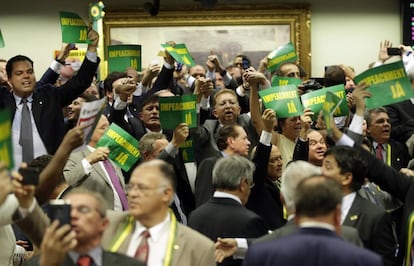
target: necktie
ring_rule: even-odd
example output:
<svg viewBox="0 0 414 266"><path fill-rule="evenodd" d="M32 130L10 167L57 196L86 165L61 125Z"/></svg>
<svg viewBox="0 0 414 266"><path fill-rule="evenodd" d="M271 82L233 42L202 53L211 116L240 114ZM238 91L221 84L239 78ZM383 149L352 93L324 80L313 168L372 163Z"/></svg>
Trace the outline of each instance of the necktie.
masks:
<svg viewBox="0 0 414 266"><path fill-rule="evenodd" d="M369 187L365 186L363 186L363 190L364 189L368 200L372 203L378 205L378 203L374 195L374 194Z"/></svg>
<svg viewBox="0 0 414 266"><path fill-rule="evenodd" d="M115 170L109 161L109 160L102 161L105 168L118 195L121 201L121 202L123 209L124 210L128 209L127 199L124 191L122 187L118 176L115 171Z"/></svg>
<svg viewBox="0 0 414 266"><path fill-rule="evenodd" d="M23 105L21 115L21 123L20 134L19 143L22 147L22 161L28 163L32 160L34 156L33 147L33 136L32 129L31 116L29 108L27 104L27 99L23 98L21 102Z"/></svg>
<svg viewBox="0 0 414 266"><path fill-rule="evenodd" d="M86 255L83 255L79 256L79 257L77 261L77 266L90 266L92 261L92 258L90 256Z"/></svg>
<svg viewBox="0 0 414 266"><path fill-rule="evenodd" d="M148 258L149 254L149 248L148 239L150 236L150 234L148 230L146 230L142 232L141 235L142 236L141 241L137 249L134 257L138 260L147 263Z"/></svg>
<svg viewBox="0 0 414 266"><path fill-rule="evenodd" d="M376 150L376 156L379 160L383 161L383 149L384 151L382 144L378 144Z"/></svg>

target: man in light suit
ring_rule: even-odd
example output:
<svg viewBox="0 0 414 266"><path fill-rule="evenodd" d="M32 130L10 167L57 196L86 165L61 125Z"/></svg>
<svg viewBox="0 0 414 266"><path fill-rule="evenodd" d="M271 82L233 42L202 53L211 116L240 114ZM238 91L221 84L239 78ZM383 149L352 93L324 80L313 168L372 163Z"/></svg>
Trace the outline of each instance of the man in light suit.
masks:
<svg viewBox="0 0 414 266"><path fill-rule="evenodd" d="M174 179L174 171L171 165L159 159L155 159L141 164L134 170L127 188L128 192L129 211L122 213L109 211L108 216L110 220L110 224L103 237L103 247L111 251L118 252L134 257L139 249L141 242L145 241L142 233L146 233L149 251L147 257L148 265L161 265L171 258L170 265L174 266L185 265L211 266L215 265L214 243L206 237L191 229L178 223L169 207L172 202L175 188Z"/></svg>
<svg viewBox="0 0 414 266"><path fill-rule="evenodd" d="M370 251L354 246L339 238L337 234L340 230L341 222L341 206L342 198L340 185L335 179L322 176L314 176L300 182L297 188L295 197L296 215L296 220L300 228L298 232L280 239L256 244L249 248L244 264L245 266L254 265L304 265L320 266L331 265L334 260L336 265L342 266L359 265L382 265L381 257Z"/></svg>
<svg viewBox="0 0 414 266"><path fill-rule="evenodd" d="M30 213L19 224L33 241L35 243L40 246L40 256L37 256L26 262L25 265L32 266L38 265L45 266L64 266L89 265L89 264L81 264L81 260L89 260L91 265L114 266L122 265L131 266L143 266L143 263L124 255L103 250L101 246L102 234L107 227L109 222L106 216L106 212L107 208L104 200L100 194L83 188L76 188L68 193L64 198L71 203L70 220L70 224L59 225L57 219L51 223L33 199L33 192L19 197L20 205L25 207L34 205L34 210L30 212L31 207L27 207Z"/></svg>
<svg viewBox="0 0 414 266"><path fill-rule="evenodd" d="M96 144L103 135L109 126L108 119L103 115L102 115L94 131L88 146L77 152L72 153L67 162L64 171L64 178L70 187L76 187L80 186L99 193L103 196L109 209L118 210L122 211L127 209L127 204L124 190L125 184L121 169L108 159L109 151L108 147L103 147L95 148ZM110 174L105 165L108 161L114 170L122 188L122 191L118 192L115 188L115 184L111 179Z"/></svg>

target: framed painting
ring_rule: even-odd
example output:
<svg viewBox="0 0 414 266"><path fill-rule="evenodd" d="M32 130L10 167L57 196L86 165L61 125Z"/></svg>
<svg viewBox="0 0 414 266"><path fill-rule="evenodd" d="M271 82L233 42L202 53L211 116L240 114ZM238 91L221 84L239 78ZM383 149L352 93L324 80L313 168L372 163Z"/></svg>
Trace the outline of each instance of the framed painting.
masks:
<svg viewBox="0 0 414 266"><path fill-rule="evenodd" d="M258 66L260 61L269 53L277 48L290 42L294 45L298 58L298 63L303 66L307 73L311 73L310 32L310 12L308 4L282 4L280 5L263 5L259 6L237 5L218 6L213 9L182 8L178 9L161 10L157 16L151 16L143 10L117 11L107 10L103 20L104 40L105 47L109 45L124 44L138 44L142 46L142 67L144 68L153 63L162 63L162 58L157 57L161 48L161 44L171 40L177 43L184 43L197 64L205 65L208 56L212 53L217 54L224 66L230 65L237 54L244 54L249 57L254 67Z"/></svg>

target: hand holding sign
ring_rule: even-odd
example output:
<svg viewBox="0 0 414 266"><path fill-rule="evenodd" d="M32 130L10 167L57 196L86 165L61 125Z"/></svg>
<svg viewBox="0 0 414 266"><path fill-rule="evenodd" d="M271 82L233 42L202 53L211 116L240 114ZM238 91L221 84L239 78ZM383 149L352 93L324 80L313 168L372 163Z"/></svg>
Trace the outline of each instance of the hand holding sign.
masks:
<svg viewBox="0 0 414 266"><path fill-rule="evenodd" d="M109 154L110 151L108 147L98 147L85 158L91 165L97 163L97 162L106 160L108 158Z"/></svg>

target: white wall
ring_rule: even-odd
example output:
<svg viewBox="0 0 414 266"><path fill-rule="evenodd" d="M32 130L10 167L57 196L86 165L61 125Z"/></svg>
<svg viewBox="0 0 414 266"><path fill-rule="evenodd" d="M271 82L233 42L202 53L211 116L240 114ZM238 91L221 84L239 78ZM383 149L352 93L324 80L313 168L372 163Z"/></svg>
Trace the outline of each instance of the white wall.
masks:
<svg viewBox="0 0 414 266"><path fill-rule="evenodd" d="M389 39L396 45L401 43L402 37L400 22L399 0L350 0L346 1L324 0L311 0L311 41L312 63L312 76L320 78L323 74L324 66L341 63L353 66L357 72L363 71L369 63L376 59L380 40ZM53 51L60 48L61 38L58 11L74 11L87 20L88 2L84 0L49 0L39 1L21 0L3 2L0 11L0 27L6 44L6 48L0 48L0 58L7 59L17 54L23 54L32 58L35 63L35 69L38 79L49 65L53 57ZM223 0L218 3L251 4L252 0ZM126 3L131 0L104 0L105 5ZM163 0L160 5L171 5L177 2L173 0ZM253 2L268 3L274 3L274 0L262 0ZM135 0L136 5L142 5L146 0ZM180 3L194 4L191 0L181 0Z"/></svg>

